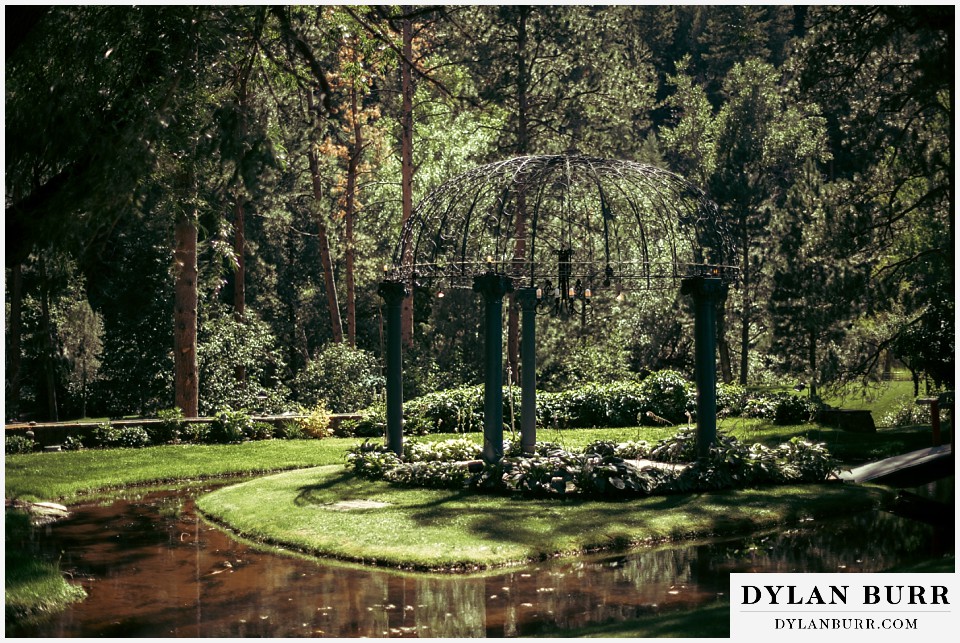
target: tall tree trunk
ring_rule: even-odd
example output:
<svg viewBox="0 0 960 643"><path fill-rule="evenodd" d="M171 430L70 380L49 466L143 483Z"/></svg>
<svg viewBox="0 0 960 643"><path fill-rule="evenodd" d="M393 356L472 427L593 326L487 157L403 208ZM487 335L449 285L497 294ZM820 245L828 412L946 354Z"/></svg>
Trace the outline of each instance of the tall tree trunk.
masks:
<svg viewBox="0 0 960 643"><path fill-rule="evenodd" d="M234 288L234 314L237 321L243 321L245 314L245 207L240 197L234 207L234 251L236 259L236 264Z"/></svg>
<svg viewBox="0 0 960 643"><path fill-rule="evenodd" d="M742 386L746 386L748 378L748 369L751 311L749 250L749 242L746 216L742 215L741 225L742 243L742 260L743 306L741 320L741 348L739 382Z"/></svg>
<svg viewBox="0 0 960 643"><path fill-rule="evenodd" d="M319 161L316 150L311 146L308 156L310 170L311 172L318 232L318 240L328 307L330 315L332 338L335 343L343 343L342 319L340 314L327 229L321 210L323 184L319 169Z"/></svg>
<svg viewBox="0 0 960 643"><path fill-rule="evenodd" d="M401 82L401 229L412 216L413 139L413 98L414 88L410 61L412 61L412 22L408 19L403 19L401 25L403 57L400 64ZM401 310L401 331L402 343L409 347L413 345L413 295L404 298ZM408 264L412 262L412 249L404 236L403 240L402 257L403 263ZM401 10L404 15L409 14L411 7L402 5ZM409 285L412 294L414 284Z"/></svg>
<svg viewBox="0 0 960 643"><path fill-rule="evenodd" d="M22 317L22 265L18 262L11 267L11 304L10 309L9 352L7 356L7 397L6 401L8 417L20 417L20 392L21 388L20 375L22 360L22 334L23 330Z"/></svg>
<svg viewBox="0 0 960 643"><path fill-rule="evenodd" d="M236 186L236 196L234 224L234 253L237 261L234 284L234 314L236 322L241 323L245 320L245 212L243 182L240 178ZM251 55L249 62L243 65L238 76L237 96L239 123L239 134L241 138L245 138L247 131L247 85L254 59ZM246 379L246 372L245 365L239 363L235 368L235 380L242 384Z"/></svg>
<svg viewBox="0 0 960 643"><path fill-rule="evenodd" d="M363 135L359 112L358 93L354 85L351 92L351 105L354 139L348 167L345 199L346 275L347 297L347 334L348 342L351 347L356 347L356 305L355 282L355 252L354 224L356 205L356 192L357 176L363 151Z"/></svg>
<svg viewBox="0 0 960 643"><path fill-rule="evenodd" d="M174 282L174 391L175 405L181 409L186 418L198 417L199 386L197 360L198 281L197 252L197 237L196 212L180 214L175 224Z"/></svg>
<svg viewBox="0 0 960 643"><path fill-rule="evenodd" d="M527 42L526 23L530 8L525 5L518 8L516 63L517 67L517 99L518 103L517 124L517 155L529 154L529 132L528 93L529 77L526 58L526 46ZM509 293L507 342L508 346L508 361L511 379L515 382L519 375L519 308L516 304L515 293ZM515 231L515 242L513 262L513 271L515 278L521 270L525 259L526 213L526 200L524 191L517 193L517 209Z"/></svg>
<svg viewBox="0 0 960 643"><path fill-rule="evenodd" d="M50 313L49 292L50 288L43 259L41 258L40 266L43 283L41 297L41 325L43 336L44 353L43 364L47 409L47 419L54 422L58 421L58 408L56 391L55 364L55 346Z"/></svg>
<svg viewBox="0 0 960 643"><path fill-rule="evenodd" d="M238 197L234 210L234 252L236 259L236 266L234 284L234 315L236 321L242 323L245 317L245 210L242 197ZM239 382L244 382L247 378L244 364L238 364L235 368L235 379Z"/></svg>

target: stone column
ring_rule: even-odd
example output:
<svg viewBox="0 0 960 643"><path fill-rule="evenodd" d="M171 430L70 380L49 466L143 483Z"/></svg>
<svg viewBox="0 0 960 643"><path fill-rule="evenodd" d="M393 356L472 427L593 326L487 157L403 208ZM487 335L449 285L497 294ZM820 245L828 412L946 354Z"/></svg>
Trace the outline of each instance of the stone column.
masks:
<svg viewBox="0 0 960 643"><path fill-rule="evenodd" d="M380 283L378 293L384 300L387 306L386 323L387 344L386 349L386 411L387 427L386 444L388 448L398 455L402 455L403 445L402 427L403 423L402 361L401 318L402 304L408 293L404 283L397 281L387 280Z"/></svg>
<svg viewBox="0 0 960 643"><path fill-rule="evenodd" d="M709 454L709 448L716 440L716 307L718 299L725 293L727 287L719 277L695 276L682 279L681 293L692 296L694 303L695 325L695 378L697 393L697 449L698 457L703 458Z"/></svg>
<svg viewBox="0 0 960 643"><path fill-rule="evenodd" d="M502 336L503 306L503 296L513 290L511 279L505 275L491 271L474 277L473 289L483 296L485 307L485 373L484 396L484 437L483 458L486 463L497 463L503 456L503 340Z"/></svg>
<svg viewBox="0 0 960 643"><path fill-rule="evenodd" d="M529 287L518 289L518 297L522 314L521 363L521 446L524 454L534 454L536 442L536 324L537 289Z"/></svg>

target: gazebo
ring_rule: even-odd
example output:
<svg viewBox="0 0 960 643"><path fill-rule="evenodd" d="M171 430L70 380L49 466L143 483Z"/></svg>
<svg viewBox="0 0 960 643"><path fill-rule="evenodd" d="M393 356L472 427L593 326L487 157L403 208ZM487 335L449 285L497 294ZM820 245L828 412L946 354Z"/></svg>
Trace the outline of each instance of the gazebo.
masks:
<svg viewBox="0 0 960 643"><path fill-rule="evenodd" d="M736 278L734 236L714 205L701 190L673 172L634 162L568 154L518 157L474 168L438 186L418 205L404 226L378 292L386 302L387 446L398 454L402 451L402 354L400 328L402 302L416 287L473 289L484 301L484 460L495 463L502 457L503 297L513 291L521 312L521 440L524 452L532 452L536 439L536 309L545 305L573 307L575 301L587 302L598 293L677 288L694 299L695 375L697 390L697 438L699 455L705 455L716 435L715 302Z"/></svg>

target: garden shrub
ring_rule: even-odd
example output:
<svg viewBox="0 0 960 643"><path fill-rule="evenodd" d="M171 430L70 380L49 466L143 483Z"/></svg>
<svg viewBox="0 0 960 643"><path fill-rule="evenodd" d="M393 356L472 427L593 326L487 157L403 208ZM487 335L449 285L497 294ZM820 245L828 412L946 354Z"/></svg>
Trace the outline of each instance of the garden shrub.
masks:
<svg viewBox="0 0 960 643"><path fill-rule="evenodd" d="M149 425L145 428L150 435L151 439L154 444L164 444L177 441L179 439L184 417L183 411L178 407L157 411L157 417L160 423Z"/></svg>
<svg viewBox="0 0 960 643"><path fill-rule="evenodd" d="M696 437L696 429L692 427L684 427L673 436L661 440L649 451L649 457L654 460L664 462L675 463L692 462L697 458ZM719 431L717 435L719 439L723 434Z"/></svg>
<svg viewBox="0 0 960 643"><path fill-rule="evenodd" d="M379 362L374 355L361 349L354 348L344 343L329 343L319 352L296 377L292 386L296 399L304 406L312 407L321 404L327 405L332 413L353 412L371 405L385 384L385 378L381 375Z"/></svg>
<svg viewBox="0 0 960 643"><path fill-rule="evenodd" d="M818 405L810 400L784 393L780 393L775 396L774 423L778 425L788 425L804 423L810 421L815 415L817 411Z"/></svg>
<svg viewBox="0 0 960 643"><path fill-rule="evenodd" d="M695 387L676 371L665 370L650 374L640 384L640 393L643 399L644 414L640 419L641 423L648 424L659 423L647 413L651 413L674 424L679 424L686 421L688 412L694 412L696 408L696 394Z"/></svg>
<svg viewBox="0 0 960 643"><path fill-rule="evenodd" d="M647 445L639 443L594 442L582 452L570 452L554 444L538 444L534 456L520 456L518 444L504 443L505 456L497 463L471 467L467 462L479 456L480 447L467 440L459 439L427 444L408 442L401 458L381 445L366 441L350 450L347 457L349 467L358 475L405 485L456 488L543 495L578 494L612 496L629 496L744 487L765 484L823 481L837 470L837 463L823 446L796 438L773 449L757 444L746 446L733 437L720 433L704 459L696 459L695 430L685 428L671 438L663 440L648 453L652 460L692 463L678 472L653 466L640 468L627 462L623 454L637 454Z"/></svg>
<svg viewBox="0 0 960 643"><path fill-rule="evenodd" d="M483 430L483 386L470 386L429 393L404 404L405 425L404 432L411 435L422 435L435 432L469 432Z"/></svg>
<svg viewBox="0 0 960 643"><path fill-rule="evenodd" d="M148 433L143 427L137 426L119 428L115 443L104 446L126 448L141 448L150 446L151 439Z"/></svg>
<svg viewBox="0 0 960 643"><path fill-rule="evenodd" d="M623 459L613 456L589 458L585 458L576 482L577 486L583 493L605 495L649 495L657 490L664 480L669 479L670 473L650 467L641 469L628 465Z"/></svg>
<svg viewBox="0 0 960 643"><path fill-rule="evenodd" d="M216 414L214 421L210 425L207 440L214 443L224 444L241 442L251 437L255 432L253 419L245 410L239 410L224 409Z"/></svg>
<svg viewBox="0 0 960 643"><path fill-rule="evenodd" d="M695 416L696 388L676 371L665 370L650 374L641 382L623 381L600 384L594 383L559 392L537 391L536 425L545 428L625 427L638 425L682 425ZM413 436L442 432L473 432L483 430L483 386L477 385L432 392L404 403L404 434ZM810 421L819 407L805 398L782 393L749 397L741 385L720 383L717 387L717 415L762 418L781 424L794 424ZM344 426L343 435L355 430L358 437L377 437L385 433L385 408L382 404L364 409L362 419ZM503 387L503 422L509 429L511 392L513 396L514 422L520 422L520 387Z"/></svg>
<svg viewBox="0 0 960 643"><path fill-rule="evenodd" d="M638 414L647 409L647 400L644 396L643 385L628 381L605 384L590 384L571 390L554 393L546 393L538 396L538 419L542 425L563 428L582 428L600 426L628 426L636 424ZM543 398L542 410L540 403Z"/></svg>
<svg viewBox="0 0 960 643"><path fill-rule="evenodd" d="M105 448L141 448L151 445L151 438L145 429L139 426L125 427L121 428L114 426L108 421L98 424L87 438L81 440L82 446Z"/></svg>
<svg viewBox="0 0 960 643"><path fill-rule="evenodd" d="M389 482L409 486L447 488L458 488L466 486L473 474L469 470L466 464L462 462L434 461L402 462L384 472L383 478Z"/></svg>
<svg viewBox="0 0 960 643"><path fill-rule="evenodd" d="M404 458L413 462L446 461L470 461L480 458L482 451L482 447L473 441L461 438L434 442L405 441L404 446Z"/></svg>
<svg viewBox="0 0 960 643"><path fill-rule="evenodd" d="M67 436L62 443L61 448L66 451L77 451L83 449L83 444L81 439L76 436Z"/></svg>
<svg viewBox="0 0 960 643"><path fill-rule="evenodd" d="M21 454L34 452L35 447L35 441L28 437L19 435L14 435L5 437L5 454Z"/></svg>
<svg viewBox="0 0 960 643"><path fill-rule="evenodd" d="M210 442L211 440L210 436L212 428L210 424L195 422L184 422L178 431L178 441L199 444Z"/></svg>
<svg viewBox="0 0 960 643"><path fill-rule="evenodd" d="M251 438L253 440L265 440L272 439L274 436L275 430L273 425L265 422L254 422L252 427L253 431Z"/></svg>
<svg viewBox="0 0 960 643"><path fill-rule="evenodd" d="M823 443L813 443L798 437L794 437L788 442L782 444L777 447L777 457L780 464L780 472L785 482L815 482L823 480L839 468L839 463L829 453Z"/></svg>
<svg viewBox="0 0 960 643"><path fill-rule="evenodd" d="M303 437L320 439L332 435L332 431L330 428L330 413L321 402L310 408L301 408L301 412L304 416L295 420L303 432Z"/></svg>
<svg viewBox="0 0 960 643"><path fill-rule="evenodd" d="M878 425L884 427L895 428L899 428L921 424L928 424L930 421L930 414L929 407L916 404L914 397L910 396L899 399L894 407L880 418Z"/></svg>
<svg viewBox="0 0 960 643"><path fill-rule="evenodd" d="M585 456L581 454L570 453L559 449L546 455L535 455L527 457L504 457L499 464L501 479L504 487L511 491L531 493L537 495L565 495L569 486L580 476Z"/></svg>
<svg viewBox="0 0 960 643"><path fill-rule="evenodd" d="M347 466L358 476L371 479L378 479L383 477L387 471L396 467L403 462L398 456L383 445L367 440L347 452Z"/></svg>
<svg viewBox="0 0 960 643"><path fill-rule="evenodd" d="M716 399L716 404L718 411L718 415L725 416L732 416L736 417L742 415L747 399L746 389L740 384L719 382L717 386Z"/></svg>
<svg viewBox="0 0 960 643"><path fill-rule="evenodd" d="M213 413L222 408L244 408L267 412L275 412L287 407L289 392L279 379L285 368L283 353L268 325L257 317L256 312L248 308L242 321L236 319L232 311L221 305L204 306L197 352L200 388L199 400L201 414ZM237 368L242 368L245 376L242 380L237 378Z"/></svg>
<svg viewBox="0 0 960 643"><path fill-rule="evenodd" d="M587 445L584 449L584 453L589 454L594 454L603 457L615 457L623 459L638 459L647 457L650 452L649 444L645 441L629 441L621 443L617 443L610 441L598 440Z"/></svg>
<svg viewBox="0 0 960 643"><path fill-rule="evenodd" d="M386 435L386 404L375 404L359 412L361 417L357 420L345 420L341 422L334 434L340 437L380 437Z"/></svg>
<svg viewBox="0 0 960 643"><path fill-rule="evenodd" d="M775 400L771 397L763 395L749 397L745 402L742 415L749 418L764 419L771 420L774 418L776 405Z"/></svg>
<svg viewBox="0 0 960 643"><path fill-rule="evenodd" d="M120 438L120 429L113 426L109 421L105 421L94 428L84 443L85 446L89 446L107 448L112 446L116 446Z"/></svg>
<svg viewBox="0 0 960 643"><path fill-rule="evenodd" d="M308 437L298 422L292 421L285 422L276 427L274 431L274 437L281 439L295 440L304 439Z"/></svg>
<svg viewBox="0 0 960 643"><path fill-rule="evenodd" d="M810 400L784 392L780 392L770 395L759 395L747 399L744 405L743 416L771 420L776 424L781 425L799 424L810 421L816 414L819 408L819 404Z"/></svg>

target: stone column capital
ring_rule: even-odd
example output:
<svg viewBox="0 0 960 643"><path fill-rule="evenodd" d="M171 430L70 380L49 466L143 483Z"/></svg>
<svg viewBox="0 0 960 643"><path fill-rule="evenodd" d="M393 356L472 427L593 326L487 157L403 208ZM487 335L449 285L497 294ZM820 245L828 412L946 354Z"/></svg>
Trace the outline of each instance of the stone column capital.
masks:
<svg viewBox="0 0 960 643"><path fill-rule="evenodd" d="M385 300L387 304L399 305L402 301L409 293L409 291L404 283L400 281L390 280L383 280L378 287L378 294Z"/></svg>
<svg viewBox="0 0 960 643"><path fill-rule="evenodd" d="M503 274L490 271L483 274L474 276L473 290L482 294L485 300L489 302L495 302L502 299L504 295L513 291L513 283L511 278Z"/></svg>

